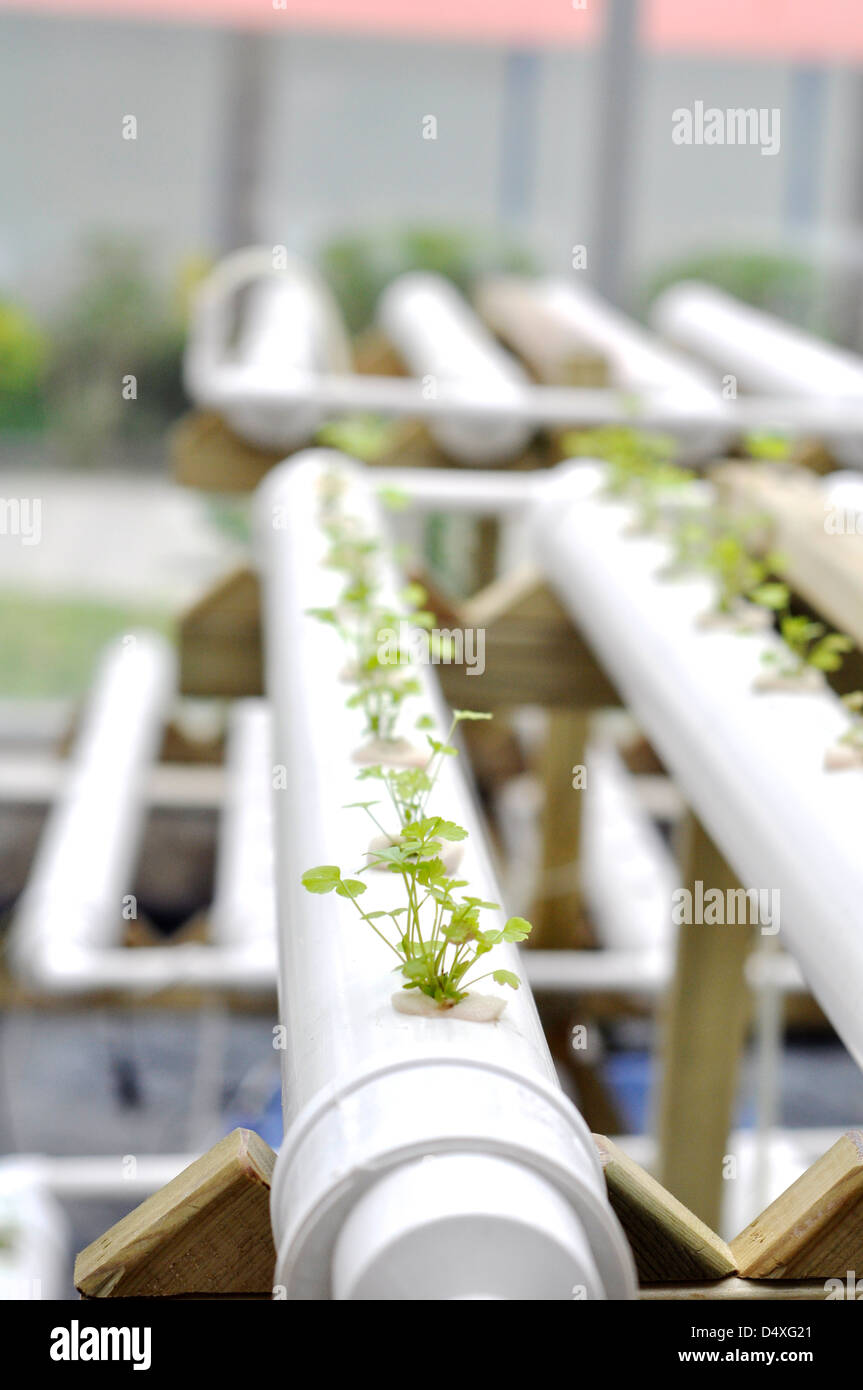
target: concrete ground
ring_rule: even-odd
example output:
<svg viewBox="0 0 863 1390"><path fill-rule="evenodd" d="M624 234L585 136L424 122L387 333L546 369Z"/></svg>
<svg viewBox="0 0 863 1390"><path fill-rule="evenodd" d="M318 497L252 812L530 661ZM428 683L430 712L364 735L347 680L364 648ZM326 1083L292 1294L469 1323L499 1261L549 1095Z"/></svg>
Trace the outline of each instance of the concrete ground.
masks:
<svg viewBox="0 0 863 1390"><path fill-rule="evenodd" d="M177 487L168 477L152 475L60 473L13 466L0 472L0 589L29 594L121 601L143 606L183 607L244 554L242 545L213 521L216 507L201 493ZM38 516L40 525L28 528L36 543L23 534L11 534L5 504L17 498L24 518Z"/></svg>

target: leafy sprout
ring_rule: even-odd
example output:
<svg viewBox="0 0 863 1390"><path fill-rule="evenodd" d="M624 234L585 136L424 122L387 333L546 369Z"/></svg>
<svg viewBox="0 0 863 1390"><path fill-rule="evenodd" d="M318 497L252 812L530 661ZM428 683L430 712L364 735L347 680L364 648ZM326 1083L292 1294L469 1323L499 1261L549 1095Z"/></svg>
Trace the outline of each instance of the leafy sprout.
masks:
<svg viewBox="0 0 863 1390"><path fill-rule="evenodd" d="M788 595L784 585L769 582L771 576L783 568L784 560L778 553L770 552L762 558L752 554L746 542L745 536L736 530L728 529L717 536L707 551L706 561L717 582L717 611L722 614L734 614L743 600L748 600L770 608L781 608L787 605Z"/></svg>
<svg viewBox="0 0 863 1390"><path fill-rule="evenodd" d="M746 435L743 442L747 454L754 459L766 461L786 461L790 455L790 443L787 437L780 434L765 432L754 432Z"/></svg>
<svg viewBox="0 0 863 1390"><path fill-rule="evenodd" d="M321 525L330 544L323 563L343 577L343 587L334 605L309 610L309 615L335 628L350 651L348 673L356 687L348 700L349 707L363 710L369 737L393 740L399 712L405 700L421 691L418 681L408 669L411 654L382 645L381 632L399 632L402 620L407 618L414 627L430 628L435 619L424 607L426 595L421 585L407 585L399 598L405 607L399 612L381 596L379 544L366 534L360 522L343 511L340 505L344 489L336 475L325 475L321 487Z"/></svg>
<svg viewBox="0 0 863 1390"><path fill-rule="evenodd" d="M598 458L606 462L608 469L607 491L614 496L634 491L651 491L660 485L656 474L662 475L662 486L673 486L676 482L688 480L689 475L683 470L675 470L672 462L676 448L675 440L669 436L644 432L625 426L610 426L584 431L575 431L565 435L562 442L565 451L573 455Z"/></svg>
<svg viewBox="0 0 863 1390"><path fill-rule="evenodd" d="M809 667L830 674L841 668L845 655L854 648L853 640L844 634L827 630L825 625L804 615L786 613L780 620L780 632L786 648L782 651L772 651L765 653L763 659L766 664L777 666L782 677L791 678L799 676Z"/></svg>
<svg viewBox="0 0 863 1390"><path fill-rule="evenodd" d="M532 928L524 918L512 917L500 928L483 927L482 912L499 911L498 905L461 892L470 885L448 871L445 847L467 839L467 830L443 816L430 814L429 804L445 760L459 752L451 740L459 723L490 718L488 713L457 709L444 739L434 737L435 722L425 713L416 719L415 728L425 734L429 752L424 766L399 769L377 765L361 768L357 781L379 783L390 808L378 814L379 800L356 801L351 806L367 816L381 836L354 877L344 875L338 865L321 864L304 872L301 883L311 894L334 894L351 902L360 918L396 956L404 989L417 989L443 1009L456 1005L474 984L490 976L499 984L518 989L519 977L504 968L471 974L478 961L500 943L524 941ZM351 651L348 675L355 687L346 704L364 712L367 731L385 740L393 737L403 700L422 689L411 667L411 652L402 650L400 637L387 653L381 645L381 633L397 631L406 613L415 627L431 628L435 617L425 607L427 595L421 585L409 584L400 593L401 614L383 602L380 591L376 543L367 538L355 520L342 514L339 488L323 489L321 523L330 545L325 564L343 575L343 590L334 605L309 610L309 615L335 629ZM374 869L398 879L401 893L394 907L367 912L360 900L368 889L363 876ZM387 813L395 820L394 834L385 824Z"/></svg>
<svg viewBox="0 0 863 1390"><path fill-rule="evenodd" d="M397 907L384 911L366 912L359 901L367 886L361 877L345 878L337 866L323 865L306 871L301 880L310 893L331 893L351 900L361 918L397 957L404 989L416 989L443 1008L452 1007L480 980L492 976L498 983L518 988L518 977L508 970L492 970L467 978L475 963L501 942L525 941L532 925L520 917L509 918L501 929L483 928L480 914L499 910L499 905L460 892L469 885L448 872L444 859L445 846L465 840L468 832L456 823L438 815L429 815L427 807L445 758L458 754L451 740L459 722L491 717L477 712L457 710L444 741L427 736L431 754L425 769L390 770L379 766L362 769L357 779L381 782L397 821L398 833L392 836L376 813L379 801L360 801L345 809L362 809L382 836L380 847L369 850L360 876L375 868L400 878L402 894Z"/></svg>
<svg viewBox="0 0 863 1390"><path fill-rule="evenodd" d="M840 738L839 742L863 751L863 691L857 690L843 696L842 701L851 716L851 722L848 729Z"/></svg>
<svg viewBox="0 0 863 1390"><path fill-rule="evenodd" d="M392 445L394 438L394 427L392 422L372 415L359 415L328 422L320 427L316 434L316 442L339 450L366 463L376 463Z"/></svg>

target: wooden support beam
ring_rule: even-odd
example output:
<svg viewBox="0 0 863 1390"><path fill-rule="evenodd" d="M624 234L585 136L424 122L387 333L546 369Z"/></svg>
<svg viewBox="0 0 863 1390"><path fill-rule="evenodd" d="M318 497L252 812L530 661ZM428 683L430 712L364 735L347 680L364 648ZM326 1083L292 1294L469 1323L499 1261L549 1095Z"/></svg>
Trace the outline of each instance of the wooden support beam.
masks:
<svg viewBox="0 0 863 1390"><path fill-rule="evenodd" d="M179 622L180 692L184 695L234 697L261 695L263 684L259 581L252 570L243 567L221 580L183 615Z"/></svg>
<svg viewBox="0 0 863 1390"><path fill-rule="evenodd" d="M375 325L371 325L360 333L353 343L353 354L355 369L359 374L378 376L405 376L407 373L402 359L384 333Z"/></svg>
<svg viewBox="0 0 863 1390"><path fill-rule="evenodd" d="M590 714L582 709L554 709L549 712L547 729L539 768L543 791L540 825L542 854L539 884L531 913L534 929L531 935L531 947L554 949L594 945L592 933L586 921L579 878L579 861L583 799L583 790L573 786L575 767L584 766Z"/></svg>
<svg viewBox="0 0 863 1390"><path fill-rule="evenodd" d="M561 604L532 566L525 566L498 579L458 607L458 625L485 633L485 671L470 675L465 667L440 665L437 670L447 699L456 706L488 710L532 704L569 709L589 709L619 705L619 698Z"/></svg>
<svg viewBox="0 0 863 1390"><path fill-rule="evenodd" d="M484 634L485 669L443 665L437 668L444 694L452 705L493 711L524 704L539 704L549 709L549 723L539 770L545 793L542 817L542 878L532 916L535 925L530 944L545 947L575 947L593 944L585 921L578 881L578 860L582 806L581 791L573 786L573 768L584 764L589 710L619 704L615 691L561 604L532 566L526 566L493 582L458 608L458 626Z"/></svg>
<svg viewBox="0 0 863 1390"><path fill-rule="evenodd" d="M259 1135L237 1128L78 1255L75 1264L75 1285L88 1298L221 1296L272 1297L275 1253L270 1226L269 1195L275 1155Z"/></svg>
<svg viewBox="0 0 863 1390"><path fill-rule="evenodd" d="M641 1301L736 1301L752 1301L756 1302L773 1301L814 1301L825 1300L830 1297L830 1290L823 1282L781 1282L746 1279L733 1275L715 1282L661 1283L642 1285L639 1294Z"/></svg>
<svg viewBox="0 0 863 1390"><path fill-rule="evenodd" d="M247 443L234 434L219 416L209 411L191 411L181 418L169 434L169 457L174 479L179 485L217 492L251 492L269 470L284 457L284 451L261 449Z"/></svg>
<svg viewBox="0 0 863 1390"><path fill-rule="evenodd" d="M845 1279L850 1270L863 1277L863 1131L857 1130L846 1133L734 1239L731 1246L739 1272L746 1277L779 1280Z"/></svg>
<svg viewBox="0 0 863 1390"><path fill-rule="evenodd" d="M750 1009L750 999L743 972L751 946L751 927L744 925L692 924L679 926L674 977L664 1011L660 1066L658 1178L674 1195L712 1228L720 1224L723 1165L733 1114L739 1070ZM736 877L691 811L681 825L681 885L695 895L695 883L722 891L738 887Z"/></svg>
<svg viewBox="0 0 863 1390"><path fill-rule="evenodd" d="M785 557L784 575L789 585L814 609L863 647L863 537L854 531L832 532L827 529L824 499L817 477L808 471L727 462L712 471L721 501L733 511L763 515L772 522L770 544Z"/></svg>
<svg viewBox="0 0 863 1390"><path fill-rule="evenodd" d="M503 276L481 281L474 296L476 310L500 340L520 358L535 380L553 385L599 388L609 385L609 366L604 356L585 339L580 339L551 312L538 302L530 282L515 277Z"/></svg>
<svg viewBox="0 0 863 1390"><path fill-rule="evenodd" d="M730 1247L652 1176L605 1136L593 1134L602 1164L610 1200L632 1248L640 1283L695 1283L726 1278L738 1270Z"/></svg>

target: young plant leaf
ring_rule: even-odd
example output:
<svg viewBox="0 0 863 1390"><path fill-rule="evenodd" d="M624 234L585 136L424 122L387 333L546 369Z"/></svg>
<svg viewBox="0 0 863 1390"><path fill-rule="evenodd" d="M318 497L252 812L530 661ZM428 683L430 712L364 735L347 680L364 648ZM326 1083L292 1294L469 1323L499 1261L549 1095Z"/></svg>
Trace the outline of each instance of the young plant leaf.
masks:
<svg viewBox="0 0 863 1390"><path fill-rule="evenodd" d="M341 881L341 872L338 866L328 865L323 865L304 871L301 881L307 891L317 894L324 894L334 890Z"/></svg>
<svg viewBox="0 0 863 1390"><path fill-rule="evenodd" d="M512 917L507 920L503 930L504 939L509 942L517 942L525 940L530 934L532 930L532 923L521 917Z"/></svg>
<svg viewBox="0 0 863 1390"><path fill-rule="evenodd" d="M367 890L367 885L360 880L356 879L342 879L336 885L336 892L338 896L347 898L356 899Z"/></svg>

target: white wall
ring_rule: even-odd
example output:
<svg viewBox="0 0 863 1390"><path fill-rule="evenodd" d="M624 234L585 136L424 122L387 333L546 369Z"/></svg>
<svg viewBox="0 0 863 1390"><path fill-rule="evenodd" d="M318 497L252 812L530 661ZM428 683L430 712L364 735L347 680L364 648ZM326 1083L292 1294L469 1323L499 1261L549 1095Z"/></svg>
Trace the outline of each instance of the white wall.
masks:
<svg viewBox="0 0 863 1390"><path fill-rule="evenodd" d="M76 249L87 231L110 229L146 240L158 265L168 267L184 254L210 249L217 234L225 114L223 78L231 41L229 33L197 27L156 27L4 14L0 19L0 121L6 134L0 153L0 289L12 283L28 300L49 300L74 271ZM304 249L322 234L412 219L490 226L500 209L506 51L495 47L290 33L264 40L268 95L256 214L261 238ZM779 64L659 57L645 63L635 150L629 265L636 276L669 256L729 237L770 240L783 234L793 142L790 126L791 69ZM594 64L586 51L544 52L540 60L534 193L523 229L549 267L565 271L574 242L591 243L595 168ZM781 153L772 159L753 148L675 146L671 139L671 112L698 99L719 106L781 107L783 116ZM854 83L847 73L828 74L817 199L824 216L843 216ZM130 112L140 121L138 142L121 140L120 122ZM421 139L421 117L432 114L438 119L438 140Z"/></svg>

